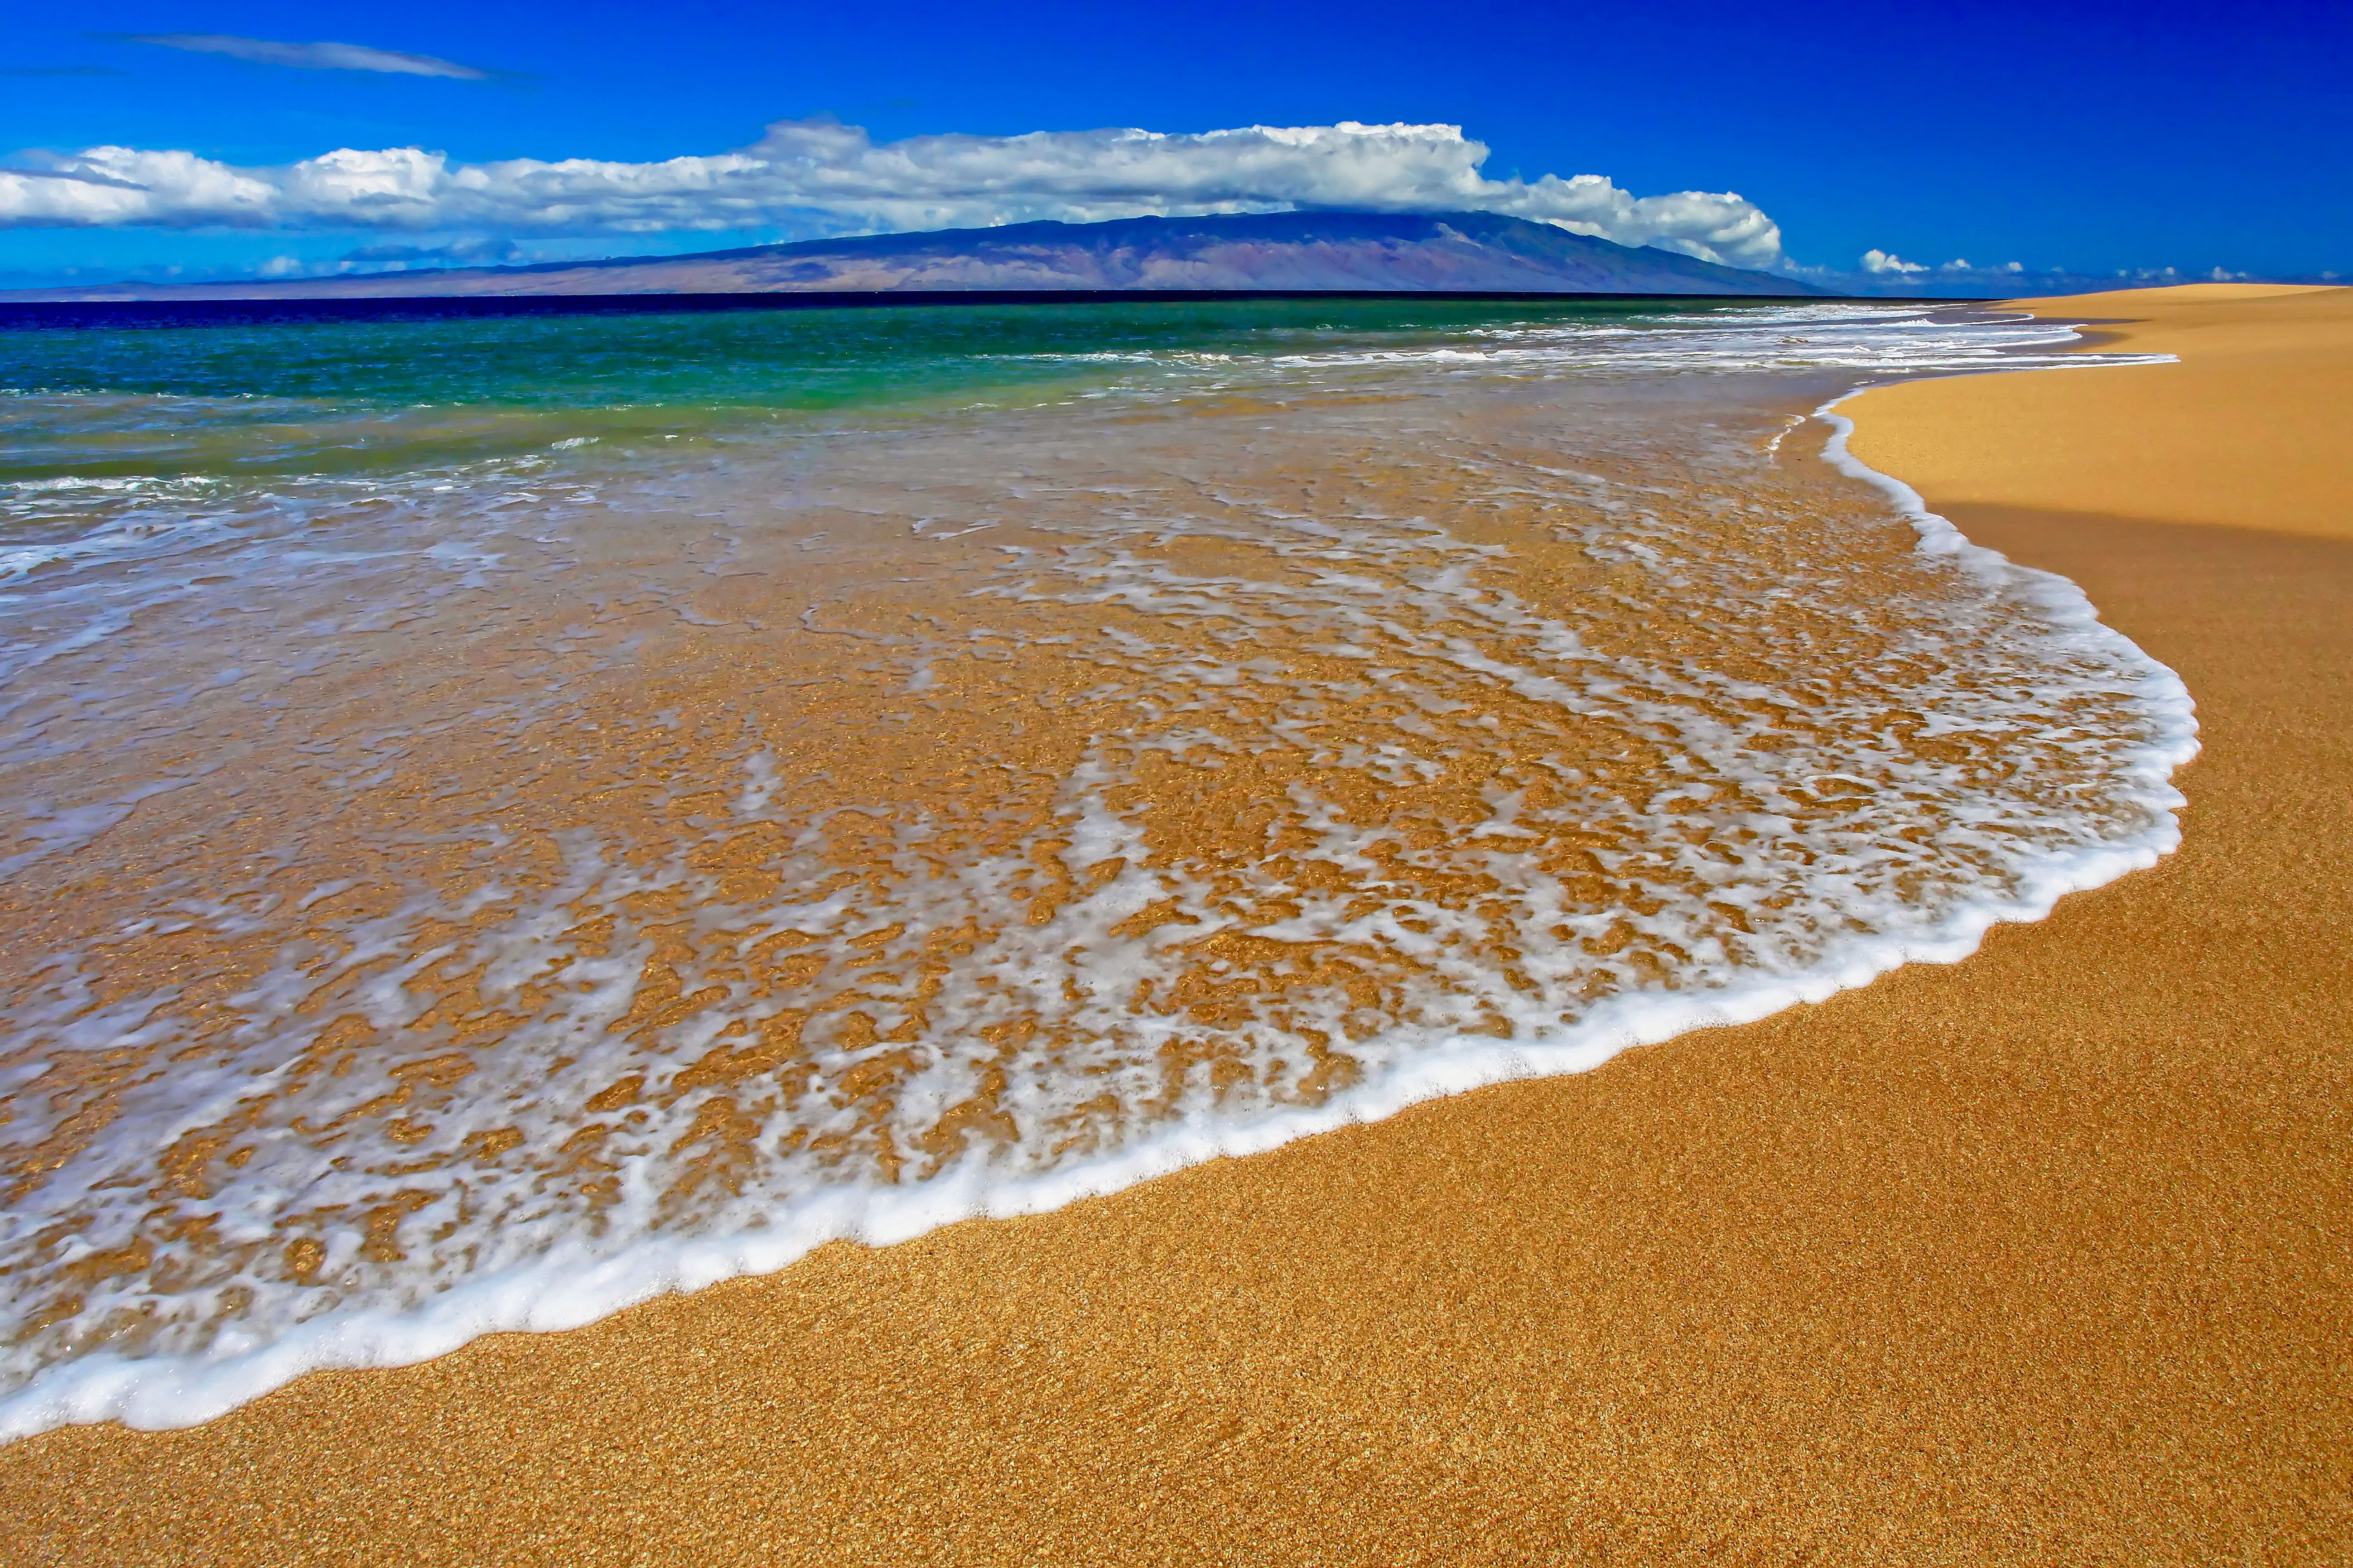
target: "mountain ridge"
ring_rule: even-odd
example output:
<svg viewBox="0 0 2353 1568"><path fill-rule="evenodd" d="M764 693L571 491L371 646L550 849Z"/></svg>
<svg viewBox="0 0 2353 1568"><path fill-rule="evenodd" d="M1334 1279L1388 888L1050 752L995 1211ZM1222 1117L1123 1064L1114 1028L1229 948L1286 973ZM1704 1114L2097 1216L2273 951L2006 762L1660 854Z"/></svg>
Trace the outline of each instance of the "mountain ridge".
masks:
<svg viewBox="0 0 2353 1568"><path fill-rule="evenodd" d="M932 291L1227 290L1826 295L1831 291L1778 276L1571 233L1550 225L1486 212L1403 214L1314 210L1182 218L1133 217L1082 225L1051 220L975 229L951 229L812 240L679 255L379 272L230 283L100 285L11 291L0 300L56 300L479 297L706 293L921 293Z"/></svg>

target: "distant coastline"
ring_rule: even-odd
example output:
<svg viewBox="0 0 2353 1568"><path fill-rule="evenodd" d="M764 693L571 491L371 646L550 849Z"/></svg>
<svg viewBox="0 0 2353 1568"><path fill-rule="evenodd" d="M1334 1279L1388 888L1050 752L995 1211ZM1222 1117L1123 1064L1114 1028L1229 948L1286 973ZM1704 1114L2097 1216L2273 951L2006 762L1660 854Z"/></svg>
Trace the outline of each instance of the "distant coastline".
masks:
<svg viewBox="0 0 2353 1568"><path fill-rule="evenodd" d="M1633 307L1820 302L1820 294L1710 294L1424 290L1123 289L1060 290L1029 289L821 292L721 292L588 295L177 296L167 298L28 299L0 293L0 330L260 325L382 321L536 315L555 316L896 308L902 307L1207 304L1277 300L1314 301L1608 304ZM1906 307L1988 304L1976 297L1902 299L1828 296L1863 303Z"/></svg>
<svg viewBox="0 0 2353 1568"><path fill-rule="evenodd" d="M317 299L764 296L800 299L881 295L898 299L962 296L958 303L1010 297L1386 297L1450 294L1485 300L1595 296L1824 298L1833 291L1775 274L1732 267L1652 247L1629 247L1543 223L1484 213L1285 212L1178 219L1145 217L1086 224L1046 222L826 239L683 255L185 284L113 284L0 292L0 303Z"/></svg>

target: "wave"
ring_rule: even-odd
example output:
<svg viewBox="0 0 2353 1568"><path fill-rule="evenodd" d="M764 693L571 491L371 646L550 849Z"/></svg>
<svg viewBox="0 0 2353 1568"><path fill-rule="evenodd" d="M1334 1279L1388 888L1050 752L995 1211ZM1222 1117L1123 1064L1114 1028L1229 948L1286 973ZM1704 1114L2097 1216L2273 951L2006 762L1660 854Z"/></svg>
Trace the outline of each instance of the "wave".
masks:
<svg viewBox="0 0 2353 1568"><path fill-rule="evenodd" d="M71 649L18 677L44 692L98 690L90 720L140 741L97 756L36 702L63 850L23 864L33 891L88 889L85 925L27 963L1 1066L23 1180L0 1237L14 1335L0 1436L107 1418L151 1427L204 1421L311 1369L421 1361L490 1331L572 1328L658 1294L782 1267L830 1238L886 1244L964 1217L1028 1213L1508 1079L1589 1069L1626 1048L1821 999L1906 962L1956 962L1984 934L2169 852L2195 718L2180 681L2099 622L2074 585L1980 550L1847 453L1836 400L1799 402L1834 430L1819 466L1777 449L1805 377L1752 374L1796 328L1831 337L1806 371L1981 364L1978 340L1856 346L1825 309L1736 324L1752 341L1535 378L1338 352L1259 374L1280 410L1224 395L996 416L668 469L590 447L553 468L348 515L276 583L228 582L254 630L232 647L209 600L108 630L104 690ZM249 692L188 662L197 647L225 669L283 661ZM195 746L260 713L267 744Z"/></svg>

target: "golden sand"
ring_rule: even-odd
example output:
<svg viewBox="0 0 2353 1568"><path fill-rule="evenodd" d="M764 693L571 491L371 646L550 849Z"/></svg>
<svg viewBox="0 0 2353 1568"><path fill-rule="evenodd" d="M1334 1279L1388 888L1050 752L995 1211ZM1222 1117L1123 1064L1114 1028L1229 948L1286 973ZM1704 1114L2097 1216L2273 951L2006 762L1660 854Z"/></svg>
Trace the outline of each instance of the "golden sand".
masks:
<svg viewBox="0 0 2353 1568"><path fill-rule="evenodd" d="M569 1335L501 1337L414 1370L317 1375L199 1430L71 1429L0 1449L8 1562L870 1563L2323 1563L2353 1555L2353 982L2341 949L2353 898L2347 616L2353 545L2274 531L2273 499L2348 493L2346 455L2310 442L2258 492L2213 476L2236 442L2167 441L2154 490L2039 492L1988 455L2007 435L1946 414L1936 397L2042 398L2036 430L2132 431L2168 377L2186 402L2285 388L2253 411L2214 401L2211 418L2292 421L2351 373L2343 336L2290 325L2265 350L2288 374L2227 373L2282 300L2192 299L2177 330L2159 294L2138 340L2183 355L2182 366L2010 375L1892 388L1860 402L1858 451L1917 483L1976 539L2065 574L2199 695L2209 752L2187 774L2186 846L2158 869L2068 901L2045 923L2002 929L1966 964L1906 970L1820 1006L1632 1054L1591 1075L1490 1089L1029 1220L966 1224L883 1252L834 1246L783 1274L657 1303ZM2242 499L2228 516L2140 505L2148 494ZM1981 498L1949 489L1938 476L1978 472L2016 488ZM2166 526L2100 514L2134 510L2233 526ZM2142 314L2137 296L2052 311ZM2285 303L2327 317L2346 290Z"/></svg>
<svg viewBox="0 0 2353 1568"><path fill-rule="evenodd" d="M1915 382L1873 394L1870 419L1852 444L1858 457L1946 504L2023 506L2353 539L2353 494L2347 489L2345 447L2353 447L2353 289L2265 285L2208 284L2091 295L2041 302L2046 313L2105 321L2091 347L2176 353L2179 364L2086 368L2096 387L2040 372Z"/></svg>

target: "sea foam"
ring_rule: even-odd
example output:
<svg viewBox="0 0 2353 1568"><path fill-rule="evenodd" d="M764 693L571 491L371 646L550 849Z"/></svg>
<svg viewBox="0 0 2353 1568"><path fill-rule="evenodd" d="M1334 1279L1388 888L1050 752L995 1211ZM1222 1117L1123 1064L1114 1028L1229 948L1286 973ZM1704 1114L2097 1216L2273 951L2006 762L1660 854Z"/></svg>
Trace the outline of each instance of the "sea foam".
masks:
<svg viewBox="0 0 2353 1568"><path fill-rule="evenodd" d="M2064 340L2048 326L1778 306L1640 332L1554 328L1190 366L1192 380L1018 416L969 416L698 468L596 449L566 462L225 502L205 528L160 531L148 615L123 617L136 570L53 595L43 636L19 642L17 723L58 795L16 864L101 914L32 950L8 1004L18 1184L0 1239L15 1326L0 1435L111 1418L153 1427L205 1421L314 1368L411 1363L494 1331L573 1328L656 1295L783 1267L831 1238L891 1243L968 1216L1027 1214L1505 1079L1591 1069L1623 1049L1819 1000L1905 963L1960 960L1989 928L2153 862L2178 842L2171 773L2196 749L2189 697L2065 582L1984 552L1848 454L1836 398L1817 407L1843 489L1767 442L1787 400L1831 374L1976 368ZM237 616L189 587L254 533L287 542L222 583ZM164 735L171 768L118 761Z"/></svg>

